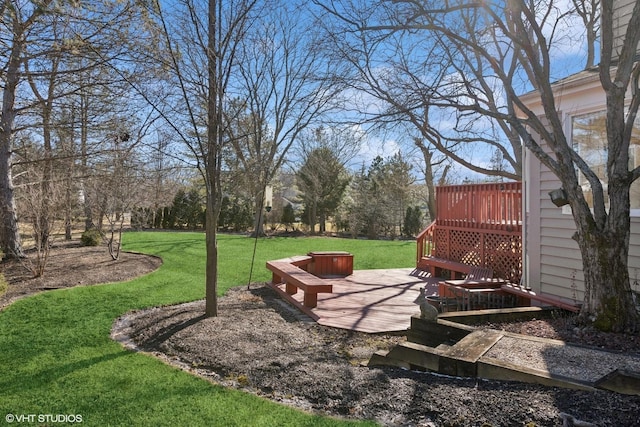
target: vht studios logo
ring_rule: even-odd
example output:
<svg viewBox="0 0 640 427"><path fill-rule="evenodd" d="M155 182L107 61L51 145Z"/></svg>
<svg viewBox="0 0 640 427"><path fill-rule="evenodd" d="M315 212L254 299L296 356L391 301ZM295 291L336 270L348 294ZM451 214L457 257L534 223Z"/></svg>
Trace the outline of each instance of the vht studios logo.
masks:
<svg viewBox="0 0 640 427"><path fill-rule="evenodd" d="M82 423L83 421L82 415L72 414L66 415L68 414L7 414L4 420L8 423L22 423L26 422L31 423Z"/></svg>

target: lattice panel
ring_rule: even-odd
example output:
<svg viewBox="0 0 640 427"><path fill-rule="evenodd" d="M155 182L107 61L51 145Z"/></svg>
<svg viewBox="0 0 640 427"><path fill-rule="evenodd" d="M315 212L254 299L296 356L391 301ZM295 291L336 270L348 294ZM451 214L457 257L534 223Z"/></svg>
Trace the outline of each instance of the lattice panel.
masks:
<svg viewBox="0 0 640 427"><path fill-rule="evenodd" d="M495 277L503 278L515 283L519 283L522 275L522 240L520 236L493 234L488 233L485 235L484 254L484 259L485 265L493 267Z"/></svg>
<svg viewBox="0 0 640 427"><path fill-rule="evenodd" d="M521 235L477 230L448 229L436 227L434 234L435 238L436 256L442 258L470 265L491 267L494 271L494 277L502 278L518 284L522 275L522 242Z"/></svg>
<svg viewBox="0 0 640 427"><path fill-rule="evenodd" d="M437 257L445 259L449 259L449 253L448 236L449 232L448 230L436 227L434 233L435 255Z"/></svg>
<svg viewBox="0 0 640 427"><path fill-rule="evenodd" d="M450 246L451 246L449 259L464 263L470 265L482 265L482 262L480 250L481 236L477 231L473 231L451 230L450 235Z"/></svg>

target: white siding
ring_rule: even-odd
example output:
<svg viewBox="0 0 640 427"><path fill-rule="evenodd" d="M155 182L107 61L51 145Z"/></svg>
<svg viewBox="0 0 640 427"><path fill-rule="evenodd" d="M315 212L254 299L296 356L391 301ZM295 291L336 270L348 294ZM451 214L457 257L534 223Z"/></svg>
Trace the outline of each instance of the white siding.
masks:
<svg viewBox="0 0 640 427"><path fill-rule="evenodd" d="M582 276L582 260L577 244L572 238L575 228L571 215L563 213L563 209L557 207L551 202L548 193L562 186L557 178L543 164L540 169L540 189L538 203L538 210L540 217L540 282L538 292L552 295L577 302L582 301L583 297L584 284Z"/></svg>
<svg viewBox="0 0 640 427"><path fill-rule="evenodd" d="M527 240L529 265L528 284L535 292L552 295L565 299L578 302L582 301L584 296L584 284L581 255L576 242L571 238L575 231L575 227L572 216L551 203L548 192L560 187L560 183L555 176L543 165L538 164L528 170L537 172L538 184L537 194L531 194L532 199L529 208L529 225L539 224L535 229L529 228L528 234L540 233L537 238L533 237ZM632 283L640 292L640 218L634 217L632 221L630 244L629 267ZM538 220L532 221L537 214ZM636 278L639 284L634 284ZM531 162L538 162L535 158ZM531 261L538 260L537 264Z"/></svg>
<svg viewBox="0 0 640 427"><path fill-rule="evenodd" d="M635 0L615 0L613 22L613 51L615 57L619 56L627 29L628 23L631 17Z"/></svg>

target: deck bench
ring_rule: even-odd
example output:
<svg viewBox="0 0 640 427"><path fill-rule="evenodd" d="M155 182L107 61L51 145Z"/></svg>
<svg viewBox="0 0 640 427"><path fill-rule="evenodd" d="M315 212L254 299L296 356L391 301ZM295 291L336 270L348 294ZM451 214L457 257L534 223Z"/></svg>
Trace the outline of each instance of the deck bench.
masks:
<svg viewBox="0 0 640 427"><path fill-rule="evenodd" d="M428 266L432 277L436 277L437 269L445 269L450 271L451 279L456 279L456 272L461 273L466 275L470 273L475 266L445 259L431 256L423 258L421 264Z"/></svg>
<svg viewBox="0 0 640 427"><path fill-rule="evenodd" d="M317 306L317 293L329 293L333 292L332 285L325 280L318 277L287 261L267 261L266 266L272 273L272 280L273 284L285 283L285 289L288 295L294 295L300 288L304 293L303 303L306 307L313 308Z"/></svg>
<svg viewBox="0 0 640 427"><path fill-rule="evenodd" d="M292 265L299 267L304 270L307 270L309 265L314 261L312 257L310 256L294 256L287 259L286 260L287 261ZM280 261L284 261L285 260L280 260Z"/></svg>

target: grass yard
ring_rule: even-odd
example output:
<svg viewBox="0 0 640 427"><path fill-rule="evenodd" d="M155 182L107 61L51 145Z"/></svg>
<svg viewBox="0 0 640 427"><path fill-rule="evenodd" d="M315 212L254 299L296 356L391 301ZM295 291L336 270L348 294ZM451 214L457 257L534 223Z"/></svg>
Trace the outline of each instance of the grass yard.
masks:
<svg viewBox="0 0 640 427"><path fill-rule="evenodd" d="M74 421L73 415L81 416L83 426L212 426L278 426L367 425L371 423L352 423L308 414L241 392L220 387L166 365L152 357L127 351L108 337L115 318L131 310L195 300L204 297L204 235L199 233L137 232L125 234L125 249L159 255L165 262L158 271L132 281L48 292L18 301L0 313L0 414L7 421L26 421L21 425L71 425L57 421L64 419ZM412 267L415 263L415 241L375 241L322 238L271 238L258 241L252 281L267 281L271 275L264 266L266 260L324 250L342 250L354 253L354 269ZM247 286L254 240L239 235L219 235L219 294L234 286Z"/></svg>

